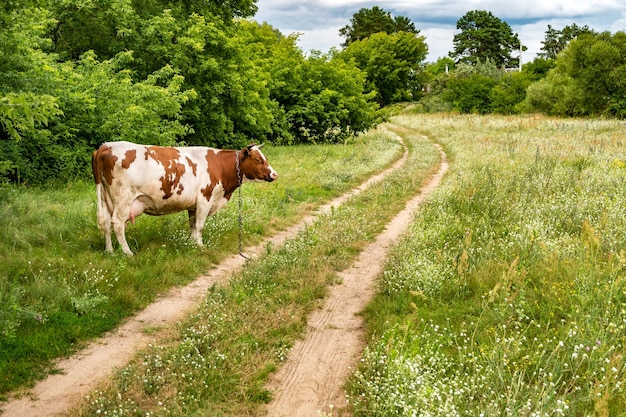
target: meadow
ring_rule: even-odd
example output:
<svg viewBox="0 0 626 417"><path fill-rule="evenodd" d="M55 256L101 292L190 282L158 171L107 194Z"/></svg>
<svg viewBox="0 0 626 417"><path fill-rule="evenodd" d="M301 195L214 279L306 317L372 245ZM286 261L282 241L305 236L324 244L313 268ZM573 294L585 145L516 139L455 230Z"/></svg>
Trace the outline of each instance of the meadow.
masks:
<svg viewBox="0 0 626 417"><path fill-rule="evenodd" d="M463 115L404 115L394 119L395 124L420 131L443 146L453 161L445 180L416 216L406 236L394 248L379 284L379 293L366 312L370 342L348 387L354 416L620 416L626 411L626 179L626 126L623 121L559 119L532 116L518 117Z"/></svg>
<svg viewBox="0 0 626 417"><path fill-rule="evenodd" d="M227 256L238 251L238 193L223 210L208 219L204 233L205 247L199 248L190 240L186 213L160 217L140 216L135 226L128 225L127 233L129 244L137 256L129 259L120 251L114 238L115 255L104 253L104 240L97 229L95 203L95 186L89 181L76 180L42 187L4 186L0 187L0 399L12 390L28 386L54 370L53 359L74 353L88 341L115 327L125 318L141 309L171 287L186 284ZM398 142L384 135L375 132L344 145L265 147L264 152L281 177L273 184L244 184L242 194L243 242L250 245L293 223L318 205L350 189L397 159L403 152Z"/></svg>
<svg viewBox="0 0 626 417"><path fill-rule="evenodd" d="M353 416L614 416L626 409L624 352L626 340L626 140L624 122L527 116L426 115L404 112L385 127L401 136L409 150L409 160L401 169L318 220L280 247L267 246L265 255L251 262L225 286L214 287L192 315L159 337L69 415L146 416L223 416L264 415L263 406L272 396L265 386L269 375L282 364L294 342L306 330L306 314L320 306L329 286L341 283L336 272L346 268L437 169L438 153L431 142L443 145L451 165L439 188L423 203L405 235L392 250L376 296L365 312L369 344L346 388ZM92 186L74 182L61 188L34 190L9 189L2 197L0 223L2 273L0 319L11 325L2 339L2 367L37 348L67 338L66 355L99 332L93 322L108 329L173 285L182 285L229 253L237 252L236 203L208 220L203 250L189 244L185 215L140 219L128 234L135 258L106 255L96 227ZM277 183L246 186L244 196L246 243L257 242L391 163L403 150L385 131L375 131L346 146L269 147L266 154L281 176ZM38 363L40 373L49 371L47 359Z"/></svg>
<svg viewBox="0 0 626 417"><path fill-rule="evenodd" d="M246 265L242 273L234 275L227 286L217 287L209 293L202 305L165 338L158 338L125 367L118 371L113 381L90 395L71 415L89 416L98 415L118 416L139 415L162 416L183 416L200 415L225 416L264 415L264 404L271 400L272 394L265 386L269 375L286 359L292 345L306 331L306 317L312 310L321 306L328 287L340 283L337 272L346 268L367 245L371 244L394 214L401 210L408 199L417 193L422 185L438 168L439 153L425 137L409 135L404 138L410 156L406 164L380 182L318 219L280 247L267 247L267 253Z"/></svg>

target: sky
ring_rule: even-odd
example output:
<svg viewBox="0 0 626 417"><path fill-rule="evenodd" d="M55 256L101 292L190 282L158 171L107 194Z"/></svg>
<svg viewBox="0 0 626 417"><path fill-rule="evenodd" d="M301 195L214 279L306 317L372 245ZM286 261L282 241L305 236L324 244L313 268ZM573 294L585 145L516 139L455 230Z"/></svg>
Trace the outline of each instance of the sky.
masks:
<svg viewBox="0 0 626 417"><path fill-rule="evenodd" d="M306 53L313 49L326 53L333 47L341 48L344 38L339 35L339 29L349 24L354 14L362 8L377 6L391 13L392 17L401 16L409 18L424 37L429 49L427 62L435 62L438 58L446 56L453 48L453 37L457 33L456 22L470 10L486 10L511 26L513 32L518 34L520 40L528 49L522 55L522 62L532 61L540 51L548 25L558 30L574 23L580 26L586 25L596 31L609 31L613 33L626 30L626 0L481 0L380 0L376 1L354 0L257 0L258 11L254 18L259 22L266 22L285 35L299 34L298 46Z"/></svg>

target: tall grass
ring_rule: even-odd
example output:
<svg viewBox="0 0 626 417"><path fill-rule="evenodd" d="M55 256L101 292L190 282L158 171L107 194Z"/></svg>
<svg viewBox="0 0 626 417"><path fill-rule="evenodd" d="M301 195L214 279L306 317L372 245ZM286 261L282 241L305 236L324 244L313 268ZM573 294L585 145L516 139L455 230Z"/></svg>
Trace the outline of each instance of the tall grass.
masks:
<svg viewBox="0 0 626 417"><path fill-rule="evenodd" d="M87 416L97 415L120 416L140 415L163 416L184 416L199 415L224 416L265 415L262 407L273 395L264 388L268 377L286 357L295 340L305 331L307 313L320 305L328 286L338 283L337 271L345 269L365 246L374 240L394 214L401 210L408 198L417 193L425 179L437 169L438 153L429 141L418 136L411 136L405 140L410 148L410 158L404 167L319 219L280 247L268 247L267 253L255 261L248 263L242 273L234 276L227 286L216 288L207 297L205 302L166 340L157 340L117 374L111 384L92 394L75 414Z"/></svg>
<svg viewBox="0 0 626 417"><path fill-rule="evenodd" d="M622 415L626 409L626 361L626 140L623 122L595 120L559 120L550 118L442 115L406 115L395 119L398 124L424 132L447 149L455 161L441 186L415 218L406 237L394 249L380 283L380 292L367 311L371 341L350 384L350 399L357 416L605 416Z"/></svg>
<svg viewBox="0 0 626 417"><path fill-rule="evenodd" d="M52 369L52 359L72 353L87 341L115 327L122 320L145 306L159 294L174 286L189 282L224 257L238 250L237 200L233 201L214 216L209 218L204 233L205 248L198 248L190 241L186 213L160 217L143 216L127 229L127 239L137 256L129 259L118 250L114 255L104 254L104 241L97 229L95 215L95 194L93 185L79 182L58 186L32 188L22 187L4 187L0 189L0 398L9 391L32 384ZM275 183L243 185L243 224L245 245L257 243L264 237L291 224L319 204L350 189L374 172L381 170L402 154L400 144L386 136L375 132L350 144L334 146L271 147L263 149L280 176Z"/></svg>

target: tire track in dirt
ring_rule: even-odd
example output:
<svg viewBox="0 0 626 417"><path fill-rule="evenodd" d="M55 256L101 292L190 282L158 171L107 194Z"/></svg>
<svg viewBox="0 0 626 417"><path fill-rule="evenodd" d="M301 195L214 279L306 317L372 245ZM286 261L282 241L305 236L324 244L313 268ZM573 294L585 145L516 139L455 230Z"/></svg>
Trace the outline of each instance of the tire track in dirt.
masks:
<svg viewBox="0 0 626 417"><path fill-rule="evenodd" d="M366 343L364 332L363 319L358 315L374 295L376 279L380 276L390 248L404 232L420 204L439 184L448 167L446 156L440 146L436 145L440 153L441 161L439 170L414 198L409 201L403 210L388 223L385 229L369 247L361 253L351 266L339 274L342 283L331 287L325 305L311 314L308 319L308 331L304 338L296 342L284 364L270 379L269 389L276 394L274 399L267 408L269 417L307 417L325 415L334 415L333 410L344 410L347 405L343 386L357 362Z"/></svg>
<svg viewBox="0 0 626 417"><path fill-rule="evenodd" d="M195 308L206 296L207 291L213 286L226 284L231 276L242 269L246 260L237 253L226 258L207 273L185 286L173 289L108 334L88 344L86 348L71 357L60 360L55 364L60 373L50 375L32 388L20 393L20 398L12 397L5 403L0 403L0 416L5 417L41 417L65 415L71 407L76 405L88 394L109 378L115 370L125 366L136 352L155 340L159 336L150 330L166 328L181 320ZM288 239L294 237L309 224L313 223L318 216L329 213L333 207L337 207L379 181L403 165L409 156L406 147L403 156L385 170L371 177L359 186L326 204L321 206L313 213L304 217L296 224L252 247L245 248L245 253L252 258L257 258L264 252L268 243L278 247Z"/></svg>

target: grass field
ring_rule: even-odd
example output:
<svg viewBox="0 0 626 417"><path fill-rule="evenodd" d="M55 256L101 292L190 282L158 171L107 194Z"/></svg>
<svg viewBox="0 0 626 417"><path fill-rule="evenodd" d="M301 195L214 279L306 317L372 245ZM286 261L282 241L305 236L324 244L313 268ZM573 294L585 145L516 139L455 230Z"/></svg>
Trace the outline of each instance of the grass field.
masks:
<svg viewBox="0 0 626 417"><path fill-rule="evenodd" d="M420 131L444 146L454 162L444 182L419 212L406 237L395 248L380 282L380 293L367 311L371 342L350 384L350 397L357 416L618 416L626 414L625 372L626 314L626 129L623 121L549 119L541 117L485 117L469 115L405 115L394 119L397 124Z"/></svg>
<svg viewBox="0 0 626 417"><path fill-rule="evenodd" d="M118 249L114 256L104 253L104 240L97 229L95 207L95 187L89 182L33 188L4 186L0 191L0 398L10 390L29 385L51 370L51 360L75 351L88 340L116 326L126 317L142 308L170 287L187 283L227 255L238 251L237 193L226 207L208 220L204 233L205 248L197 248L190 240L186 213L159 217L142 216L127 231L128 242L137 255L129 259ZM270 184L246 184L243 188L243 212L244 244L250 245L295 221L318 204L344 192L389 164L401 154L401 146L389 137L375 132L348 145L322 146L267 147L264 151L279 174L279 180Z"/></svg>
<svg viewBox="0 0 626 417"><path fill-rule="evenodd" d="M157 340L119 372L111 384L92 394L76 414L86 416L97 414L110 416L133 415L189 416L194 415L227 416L263 415L262 407L271 397L265 386L269 374L275 370L286 357L295 340L301 336L306 328L306 318L309 312L320 306L328 287L339 282L337 272L345 269L361 250L371 243L389 221L420 188L422 184L437 168L439 153L428 140L419 136L408 136L405 140L410 150L409 160L404 167L319 219L281 247L269 247L267 254L248 264L242 273L233 277L229 285L215 289L201 306L165 340Z"/></svg>
<svg viewBox="0 0 626 417"><path fill-rule="evenodd" d="M93 394L71 415L146 416L224 416L263 415L261 405L271 399L264 382L286 357L294 340L302 335L307 313L319 306L328 286L338 283L336 272L345 268L437 168L438 153L423 134L444 147L452 165L438 190L423 204L405 236L393 250L380 282L379 293L365 312L369 344L347 388L354 416L620 416L625 409L626 277L626 139L624 122L549 118L531 116L423 115L406 113L393 119L392 129L404 138L411 157L400 171L320 219L282 247L269 247L266 255L251 263L226 286L214 289L192 315L141 353L107 385ZM92 187L80 183L50 190L9 189L0 202L0 280L0 319L5 321L2 346L0 375L6 389L20 374L6 362L21 360L64 339L66 346L53 354L48 349L33 369L44 373L50 356L68 353L103 328L109 328L171 286L187 282L226 254L237 251L235 204L208 221L205 237L209 247L199 250L188 243L185 217L141 218L128 234L136 258L106 255L96 228ZM385 134L373 133L357 144L335 147L270 148L266 153L281 176L277 183L245 186L246 238L249 244L291 222L317 204L349 188L399 155L400 147Z"/></svg>

